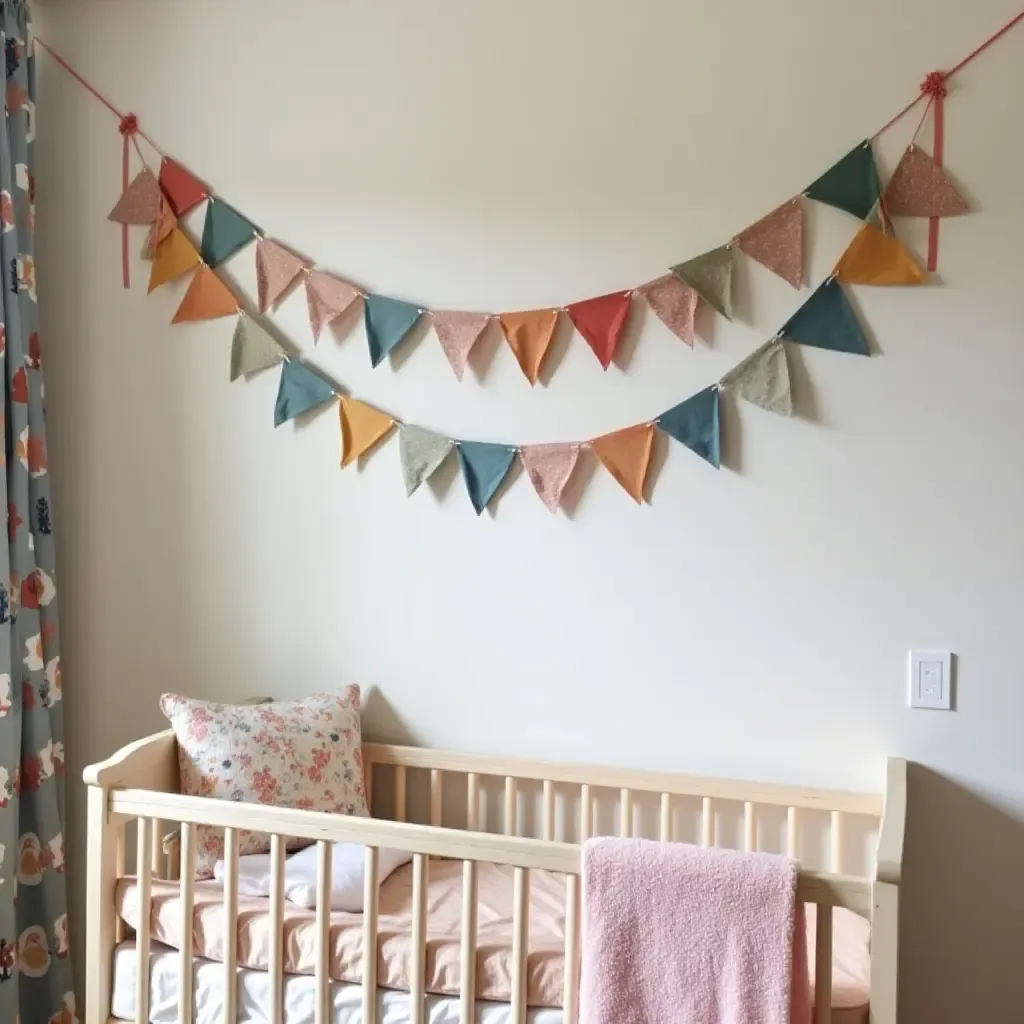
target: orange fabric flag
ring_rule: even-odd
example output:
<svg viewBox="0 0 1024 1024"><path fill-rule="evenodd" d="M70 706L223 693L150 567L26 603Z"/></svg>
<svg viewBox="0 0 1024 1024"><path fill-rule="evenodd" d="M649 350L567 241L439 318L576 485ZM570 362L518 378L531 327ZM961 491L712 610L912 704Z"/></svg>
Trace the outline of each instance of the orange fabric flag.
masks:
<svg viewBox="0 0 1024 1024"><path fill-rule="evenodd" d="M184 297L171 323L203 321L240 313L239 302L228 287L210 267L202 264L194 276Z"/></svg>
<svg viewBox="0 0 1024 1024"><path fill-rule="evenodd" d="M168 237L157 244L151 269L148 291L152 293L155 289L168 282L179 278L200 263L200 256L194 245L180 229L174 227Z"/></svg>
<svg viewBox="0 0 1024 1024"><path fill-rule="evenodd" d="M524 373L532 385L536 383L548 349L552 341L557 324L559 309L543 309L500 314L499 321L504 335Z"/></svg>
<svg viewBox="0 0 1024 1024"><path fill-rule="evenodd" d="M389 433L395 424L393 418L379 410L358 400L342 397L340 403L340 421L342 437L342 456L341 465L343 469L371 449Z"/></svg>
<svg viewBox="0 0 1024 1024"><path fill-rule="evenodd" d="M643 499L643 490L651 455L654 430L654 424L640 424L596 438L591 443L595 455L616 480L639 505Z"/></svg>
<svg viewBox="0 0 1024 1024"><path fill-rule="evenodd" d="M899 239L885 233L866 221L841 257L835 269L835 275L841 283L880 285L923 284L926 279L924 273Z"/></svg>

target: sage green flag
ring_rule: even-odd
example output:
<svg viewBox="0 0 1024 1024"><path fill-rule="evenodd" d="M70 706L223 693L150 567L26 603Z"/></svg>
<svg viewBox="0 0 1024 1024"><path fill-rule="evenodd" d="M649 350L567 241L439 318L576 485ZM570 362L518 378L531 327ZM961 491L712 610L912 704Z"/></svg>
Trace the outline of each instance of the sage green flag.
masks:
<svg viewBox="0 0 1024 1024"><path fill-rule="evenodd" d="M399 444L402 469L407 496L411 496L440 466L451 452L454 443L451 439L416 426L402 424L399 428Z"/></svg>
<svg viewBox="0 0 1024 1024"><path fill-rule="evenodd" d="M780 415L791 416L793 411L788 358L784 342L779 338L770 340L728 372L720 382L723 389L731 390L750 403Z"/></svg>
<svg viewBox="0 0 1024 1024"><path fill-rule="evenodd" d="M724 245L672 267L671 272L685 284L694 290L704 300L728 320L732 320L732 278L733 260L731 246Z"/></svg>
<svg viewBox="0 0 1024 1024"><path fill-rule="evenodd" d="M233 337L230 361L231 382L240 376L251 374L275 365L284 358L281 348L269 333L262 326L243 312L239 317Z"/></svg>

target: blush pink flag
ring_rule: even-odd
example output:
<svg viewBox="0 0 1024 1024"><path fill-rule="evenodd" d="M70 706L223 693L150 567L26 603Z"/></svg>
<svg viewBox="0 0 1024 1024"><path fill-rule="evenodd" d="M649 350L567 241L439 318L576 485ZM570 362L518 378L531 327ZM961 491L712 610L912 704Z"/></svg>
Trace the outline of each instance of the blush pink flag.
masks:
<svg viewBox="0 0 1024 1024"><path fill-rule="evenodd" d="M563 491L569 480L577 462L579 451L579 445L564 443L554 443L523 446L519 449L520 459L538 495L550 511L554 513L558 509Z"/></svg>
<svg viewBox="0 0 1024 1024"><path fill-rule="evenodd" d="M282 297L297 277L307 269L307 262L279 243L260 236L257 242L256 255L258 302L260 312L265 312Z"/></svg>
<svg viewBox="0 0 1024 1024"><path fill-rule="evenodd" d="M801 287L804 275L803 239L804 233L804 205L802 197L797 197L783 204L747 228L733 239L735 245L745 254L758 262L797 289Z"/></svg>
<svg viewBox="0 0 1024 1024"><path fill-rule="evenodd" d="M636 290L645 300L662 322L682 340L692 347L694 343L694 321L698 298L696 291L685 284L674 274L670 273L641 286Z"/></svg>
<svg viewBox="0 0 1024 1024"><path fill-rule="evenodd" d="M458 380L462 379L471 350L486 328L491 319L490 315L463 311L432 311L431 316L434 328L444 352Z"/></svg>
<svg viewBox="0 0 1024 1024"><path fill-rule="evenodd" d="M313 271L306 278L307 301L311 328L314 336L314 342L318 340L323 329L343 314L361 294L358 288L346 281L323 272Z"/></svg>

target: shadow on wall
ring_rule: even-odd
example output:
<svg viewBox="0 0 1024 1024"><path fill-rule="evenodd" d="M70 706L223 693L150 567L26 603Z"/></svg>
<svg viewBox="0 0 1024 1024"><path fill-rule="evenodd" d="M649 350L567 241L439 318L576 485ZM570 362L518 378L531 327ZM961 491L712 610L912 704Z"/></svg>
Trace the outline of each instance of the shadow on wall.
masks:
<svg viewBox="0 0 1024 1024"><path fill-rule="evenodd" d="M908 813L901 909L901 1024L965 1024L972 1021L1007 1021L1024 1019L1024 808L999 807L988 798L920 765L908 766Z"/></svg>

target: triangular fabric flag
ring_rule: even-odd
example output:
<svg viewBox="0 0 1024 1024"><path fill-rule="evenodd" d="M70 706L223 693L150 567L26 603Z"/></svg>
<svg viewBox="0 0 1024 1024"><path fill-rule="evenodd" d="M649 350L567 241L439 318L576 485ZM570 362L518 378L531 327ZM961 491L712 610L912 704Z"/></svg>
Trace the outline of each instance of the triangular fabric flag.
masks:
<svg viewBox="0 0 1024 1024"><path fill-rule="evenodd" d="M867 340L838 280L830 276L811 295L779 331L780 337L800 344L837 351L870 356Z"/></svg>
<svg viewBox="0 0 1024 1024"><path fill-rule="evenodd" d="M637 291L666 326L690 347L694 346L694 323L698 297L697 292L685 284L672 272L640 286Z"/></svg>
<svg viewBox="0 0 1024 1024"><path fill-rule="evenodd" d="M680 403L660 416L655 422L658 428L696 453L717 469L720 465L719 389L717 385L712 385Z"/></svg>
<svg viewBox="0 0 1024 1024"><path fill-rule="evenodd" d="M376 408L360 401L341 396L339 412L342 440L342 452L341 467L344 468L371 449L387 435L395 425L394 419Z"/></svg>
<svg viewBox="0 0 1024 1024"><path fill-rule="evenodd" d="M192 242L180 229L174 228L169 236L157 245L151 268L148 290L151 294L155 289L168 282L179 278L200 263L200 257Z"/></svg>
<svg viewBox="0 0 1024 1024"><path fill-rule="evenodd" d="M723 377L720 383L721 388L731 390L747 401L768 411L787 416L793 415L790 373L786 348L782 339L772 339L738 364Z"/></svg>
<svg viewBox="0 0 1024 1024"><path fill-rule="evenodd" d="M209 196L209 190L189 172L177 162L165 157L161 162L159 183L177 217L181 217Z"/></svg>
<svg viewBox="0 0 1024 1024"><path fill-rule="evenodd" d="M334 390L325 380L304 364L294 359L286 359L283 364L274 413L275 427L311 409L328 401L335 396Z"/></svg>
<svg viewBox="0 0 1024 1024"><path fill-rule="evenodd" d="M284 354L278 344L264 327L243 312L239 317L233 337L230 361L230 380L234 381L240 376L249 375L277 364L284 358Z"/></svg>
<svg viewBox="0 0 1024 1024"><path fill-rule="evenodd" d="M926 277L898 237L888 235L869 223L865 223L857 233L837 263L834 273L840 282L854 284L883 285L915 285L925 283Z"/></svg>
<svg viewBox="0 0 1024 1024"><path fill-rule="evenodd" d="M156 247L170 235L177 225L177 221L169 202L161 195L159 203L159 211L157 219L151 227L147 235L142 254L143 260L152 260L155 255Z"/></svg>
<svg viewBox="0 0 1024 1024"><path fill-rule="evenodd" d="M802 286L804 274L804 206L802 197L795 197L777 208L747 228L733 239L734 244L745 254L758 262L797 289Z"/></svg>
<svg viewBox="0 0 1024 1024"><path fill-rule="evenodd" d="M593 440L591 446L595 455L616 480L638 504L642 503L644 485L651 455L654 429L653 424L640 424L607 434Z"/></svg>
<svg viewBox="0 0 1024 1024"><path fill-rule="evenodd" d="M483 512L506 476L516 455L516 448L505 445L481 442L460 441L455 443L463 476L470 499L478 516Z"/></svg>
<svg viewBox="0 0 1024 1024"><path fill-rule="evenodd" d="M566 310L573 324L589 345L604 369L608 367L614 357L628 317L632 300L632 291L623 291L609 294L570 304Z"/></svg>
<svg viewBox="0 0 1024 1024"><path fill-rule="evenodd" d="M312 271L306 278L306 295L311 329L314 337L314 343L318 340L323 329L341 316L361 294L360 290L350 283L334 276L318 271Z"/></svg>
<svg viewBox="0 0 1024 1024"><path fill-rule="evenodd" d="M147 166L129 184L108 216L109 220L125 225L151 225L157 220L160 212L160 188L156 178Z"/></svg>
<svg viewBox="0 0 1024 1024"><path fill-rule="evenodd" d="M503 333L523 372L532 385L536 383L547 352L553 339L558 319L559 309L541 309L500 314L499 320Z"/></svg>
<svg viewBox="0 0 1024 1024"><path fill-rule="evenodd" d="M520 459L538 495L552 514L558 509L563 491L577 463L579 452L579 445L570 443L556 443L524 446L519 449Z"/></svg>
<svg viewBox="0 0 1024 1024"><path fill-rule="evenodd" d="M258 303L261 312L265 312L276 303L300 274L307 269L307 262L277 242L261 237L257 239L256 260Z"/></svg>
<svg viewBox="0 0 1024 1024"><path fill-rule="evenodd" d="M260 231L254 224L223 201L211 196L207 205L201 244L201 254L204 262L211 267L219 266L234 253L249 243Z"/></svg>
<svg viewBox="0 0 1024 1024"><path fill-rule="evenodd" d="M870 141L865 139L810 185L804 193L807 197L843 210L862 220L867 218L880 195L879 180Z"/></svg>
<svg viewBox="0 0 1024 1024"><path fill-rule="evenodd" d="M458 380L462 379L470 352L477 341L482 335L491 319L490 315L459 311L436 311L431 311L431 320L443 350Z"/></svg>
<svg viewBox="0 0 1024 1024"><path fill-rule="evenodd" d="M425 480L429 479L445 460L455 444L451 439L416 426L401 424L399 428L399 441L400 457L407 496L411 496Z"/></svg>
<svg viewBox="0 0 1024 1024"><path fill-rule="evenodd" d="M239 312L239 302L227 286L212 269L205 265L201 265L193 277L182 301L171 323L203 321L235 314Z"/></svg>
<svg viewBox="0 0 1024 1024"><path fill-rule="evenodd" d="M932 156L912 142L901 158L884 192L886 207L890 215L912 217L945 217L959 215L969 212L969 207Z"/></svg>
<svg viewBox="0 0 1024 1024"><path fill-rule="evenodd" d="M733 259L730 245L724 245L672 267L671 271L685 284L696 291L699 296L728 320L732 320L732 277Z"/></svg>
<svg viewBox="0 0 1024 1024"><path fill-rule="evenodd" d="M366 295L364 302L364 312L365 326L372 366L376 367L407 335L419 318L423 311L420 307L408 302L378 295Z"/></svg>

